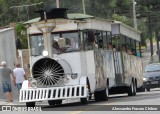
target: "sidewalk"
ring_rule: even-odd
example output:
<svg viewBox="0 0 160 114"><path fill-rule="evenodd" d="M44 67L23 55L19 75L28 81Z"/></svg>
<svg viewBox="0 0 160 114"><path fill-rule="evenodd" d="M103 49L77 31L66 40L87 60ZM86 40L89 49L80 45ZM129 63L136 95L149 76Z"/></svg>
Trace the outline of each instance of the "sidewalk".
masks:
<svg viewBox="0 0 160 114"><path fill-rule="evenodd" d="M21 103L17 100L15 100L12 102L7 102L3 99L0 99L0 105L25 105L25 103Z"/></svg>

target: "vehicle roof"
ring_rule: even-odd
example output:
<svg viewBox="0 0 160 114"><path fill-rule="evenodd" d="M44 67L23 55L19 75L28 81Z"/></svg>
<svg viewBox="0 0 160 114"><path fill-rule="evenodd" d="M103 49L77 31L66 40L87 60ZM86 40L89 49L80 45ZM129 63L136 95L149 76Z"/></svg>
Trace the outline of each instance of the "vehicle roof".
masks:
<svg viewBox="0 0 160 114"><path fill-rule="evenodd" d="M73 13L71 14L67 14L68 19L72 19L77 20L86 19L93 18L95 17L90 15L78 13ZM40 20L40 17L36 18L30 20L26 22L23 23L25 24L29 24L37 22Z"/></svg>

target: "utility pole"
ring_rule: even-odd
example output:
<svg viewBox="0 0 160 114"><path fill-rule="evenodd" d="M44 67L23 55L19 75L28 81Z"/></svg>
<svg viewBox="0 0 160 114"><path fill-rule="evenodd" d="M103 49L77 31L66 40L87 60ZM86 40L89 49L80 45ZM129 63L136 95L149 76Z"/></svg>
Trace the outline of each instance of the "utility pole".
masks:
<svg viewBox="0 0 160 114"><path fill-rule="evenodd" d="M159 30L156 29L155 33L157 46L157 50L158 60L160 63L160 54L159 41Z"/></svg>
<svg viewBox="0 0 160 114"><path fill-rule="evenodd" d="M85 8L85 4L84 0L82 0L83 12L83 14L86 14Z"/></svg>
<svg viewBox="0 0 160 114"><path fill-rule="evenodd" d="M149 27L149 31L150 43L151 56L152 59L153 53L153 46L152 33L151 22L151 18L149 14L148 21Z"/></svg>
<svg viewBox="0 0 160 114"><path fill-rule="evenodd" d="M60 7L59 0L56 0L56 5L58 9Z"/></svg>
<svg viewBox="0 0 160 114"><path fill-rule="evenodd" d="M135 0L132 0L133 10L133 16L134 28L138 29L137 28L137 21L136 14L136 10L135 6L136 4Z"/></svg>

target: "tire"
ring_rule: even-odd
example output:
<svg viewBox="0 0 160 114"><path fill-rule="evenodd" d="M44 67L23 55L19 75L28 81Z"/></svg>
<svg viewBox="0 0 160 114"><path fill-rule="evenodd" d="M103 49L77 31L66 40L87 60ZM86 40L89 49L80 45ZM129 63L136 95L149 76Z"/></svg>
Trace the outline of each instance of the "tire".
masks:
<svg viewBox="0 0 160 114"><path fill-rule="evenodd" d="M62 100L55 100L55 104L59 105L62 104Z"/></svg>
<svg viewBox="0 0 160 114"><path fill-rule="evenodd" d="M35 107L35 102L26 102L26 107Z"/></svg>
<svg viewBox="0 0 160 114"><path fill-rule="evenodd" d="M150 91L150 88L146 88L147 91Z"/></svg>
<svg viewBox="0 0 160 114"><path fill-rule="evenodd" d="M101 101L101 91L95 91L94 95L95 101Z"/></svg>
<svg viewBox="0 0 160 114"><path fill-rule="evenodd" d="M134 89L133 94L135 97L137 90L137 85L134 80Z"/></svg>
<svg viewBox="0 0 160 114"><path fill-rule="evenodd" d="M81 104L88 104L89 100L89 96L88 98L83 98L79 99L81 100Z"/></svg>
<svg viewBox="0 0 160 114"><path fill-rule="evenodd" d="M89 88L87 91L87 97L83 98L80 98L81 104L88 104L89 100L91 96L89 95L91 95L89 91Z"/></svg>
<svg viewBox="0 0 160 114"><path fill-rule="evenodd" d="M134 94L134 83L133 80L131 84L128 88L128 96L133 96Z"/></svg>
<svg viewBox="0 0 160 114"><path fill-rule="evenodd" d="M143 84L138 90L140 90L137 92L145 92L145 88Z"/></svg>
<svg viewBox="0 0 160 114"><path fill-rule="evenodd" d="M54 100L50 100L49 99L48 104L51 106L55 105L55 101Z"/></svg>
<svg viewBox="0 0 160 114"><path fill-rule="evenodd" d="M107 101L109 97L109 91L108 84L105 89L104 91L103 89L101 96L102 94L101 98L103 98L100 100L104 100Z"/></svg>
<svg viewBox="0 0 160 114"><path fill-rule="evenodd" d="M109 88L107 87L106 86L105 90L101 91L96 91L94 95L95 97L95 101L107 101L109 97Z"/></svg>
<svg viewBox="0 0 160 114"><path fill-rule="evenodd" d="M90 101L92 98L92 93L90 93L89 98Z"/></svg>
<svg viewBox="0 0 160 114"><path fill-rule="evenodd" d="M105 101L103 100L107 101L109 97L109 90L108 83L106 83L106 88L104 90L100 91L96 91L94 95L95 99L95 101Z"/></svg>
<svg viewBox="0 0 160 114"><path fill-rule="evenodd" d="M87 91L87 97L83 98L80 98L81 104L88 104L90 99L91 99L92 93L91 95L90 88L89 80L87 78L87 84L86 85L88 86Z"/></svg>
<svg viewBox="0 0 160 114"><path fill-rule="evenodd" d="M49 99L48 104L52 106L54 105L58 105L62 104L62 100L50 100Z"/></svg>

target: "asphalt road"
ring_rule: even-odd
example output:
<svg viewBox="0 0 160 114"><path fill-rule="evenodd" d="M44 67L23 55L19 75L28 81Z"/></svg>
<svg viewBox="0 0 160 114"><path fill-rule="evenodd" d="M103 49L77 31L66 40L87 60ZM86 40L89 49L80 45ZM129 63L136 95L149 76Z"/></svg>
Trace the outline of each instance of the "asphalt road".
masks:
<svg viewBox="0 0 160 114"><path fill-rule="evenodd" d="M42 110L45 111L72 111L70 112L79 111L81 113L83 113L87 111L108 111L114 107L114 106L127 107L133 105L149 105L150 108L152 104L153 105L159 105L159 109L160 107L160 89L153 89L149 92L136 93L138 94L135 96L128 97L128 95L127 94L111 95L108 101L95 102L94 100L91 100L88 105L84 105L80 104L78 100L73 103L66 103L61 105L55 106L46 106L42 107Z"/></svg>
<svg viewBox="0 0 160 114"><path fill-rule="evenodd" d="M86 105L84 105L80 104L78 99L75 100L71 102L72 101L66 101L61 105L54 106L50 106L46 103L48 102L40 102L36 103L39 105L43 105L42 108L43 112L23 112L23 114L45 114L43 113L52 114L92 114L98 114L102 113L106 114L152 114L159 114L160 112L160 111L155 111L157 107L160 109L160 88L156 88L158 89L151 89L151 91L149 92L141 92L136 94L138 95L129 97L128 96L127 94L111 95L108 101L94 102L96 101L92 100ZM133 108L132 109L132 110L126 111L128 110L122 111L116 111L112 110L113 108L113 107L129 109L129 108ZM151 109L146 109L146 111L142 110L144 107L148 107ZM139 110L141 110L142 111L137 111L136 108ZM16 114L20 113L18 112L16 112ZM2 114L4 114L4 113L3 111ZM134 108L136 109L133 110L133 109Z"/></svg>

